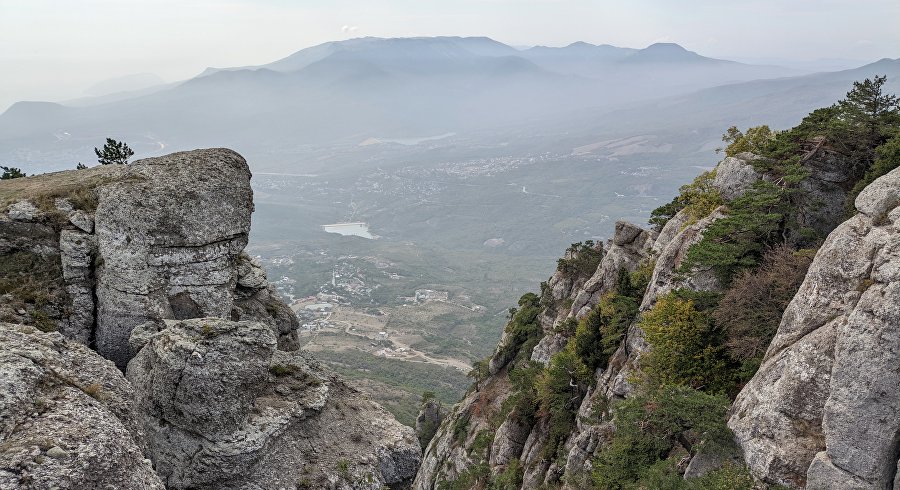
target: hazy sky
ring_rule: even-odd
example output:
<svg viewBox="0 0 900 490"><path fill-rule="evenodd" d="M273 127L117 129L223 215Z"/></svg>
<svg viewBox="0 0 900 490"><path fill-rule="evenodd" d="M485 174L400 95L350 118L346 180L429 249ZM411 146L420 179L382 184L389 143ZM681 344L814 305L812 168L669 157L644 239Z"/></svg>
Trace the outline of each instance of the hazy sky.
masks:
<svg viewBox="0 0 900 490"><path fill-rule="evenodd" d="M150 71L171 82L193 76L208 66L235 66L267 63L305 47L327 41L365 36L485 35L512 45L565 45L578 40L641 48L658 41L672 41L705 55L731 59L772 59L803 60L837 58L871 61L884 57L900 57L900 0L628 0L76 0L0 0L0 112L16 100L57 100L80 96L91 84L112 77Z"/></svg>

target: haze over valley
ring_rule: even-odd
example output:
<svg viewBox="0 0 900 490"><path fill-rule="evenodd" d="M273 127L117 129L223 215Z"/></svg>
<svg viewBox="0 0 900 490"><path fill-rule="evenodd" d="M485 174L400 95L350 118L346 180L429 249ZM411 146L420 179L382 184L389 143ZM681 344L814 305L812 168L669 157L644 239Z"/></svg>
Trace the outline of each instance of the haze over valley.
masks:
<svg viewBox="0 0 900 490"><path fill-rule="evenodd" d="M305 322L304 345L360 384L406 423L412 423L420 392L436 385L442 401L450 405L466 387L465 366L493 352L511 304L552 274L556 258L572 243L605 240L617 220L645 223L651 210L669 201L680 185L717 163L722 132L729 126L747 127L764 123L776 128L789 128L810 111L838 99L855 80L887 74L889 90L897 91L900 60L884 59L847 70L811 73L806 67L747 64L704 56L669 42L631 49L578 42L562 47L515 48L485 37L419 37L415 38L360 38L308 47L280 60L254 66L210 68L187 80L168 84L149 73L98 84L93 96L65 102L16 102L0 116L0 162L11 162L31 173L63 170L94 161L93 149L107 137L128 142L138 159L202 147L228 147L239 151L251 165L255 207L249 252L259 257L274 284ZM404 361L420 371L415 377L398 379ZM416 299L416 290L441 292L440 299ZM328 312L308 310L306 306L331 303Z"/></svg>

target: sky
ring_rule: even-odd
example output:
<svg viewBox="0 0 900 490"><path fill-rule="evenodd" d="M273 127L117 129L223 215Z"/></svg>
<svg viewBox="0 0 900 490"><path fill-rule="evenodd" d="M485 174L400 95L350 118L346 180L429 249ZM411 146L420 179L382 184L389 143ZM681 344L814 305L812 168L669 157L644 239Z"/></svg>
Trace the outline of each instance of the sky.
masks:
<svg viewBox="0 0 900 490"><path fill-rule="evenodd" d="M88 88L102 80L137 73L152 73L170 82L192 77L206 68L266 64L310 45L362 36L395 37L448 35L487 36L514 46L546 45L563 46L576 41L640 48L656 42L674 42L707 56L742 61L788 63L821 59L851 60L860 64L885 57L900 58L900 1L896 0L572 0L70 0L0 0L0 112L17 100L62 100L83 96Z"/></svg>

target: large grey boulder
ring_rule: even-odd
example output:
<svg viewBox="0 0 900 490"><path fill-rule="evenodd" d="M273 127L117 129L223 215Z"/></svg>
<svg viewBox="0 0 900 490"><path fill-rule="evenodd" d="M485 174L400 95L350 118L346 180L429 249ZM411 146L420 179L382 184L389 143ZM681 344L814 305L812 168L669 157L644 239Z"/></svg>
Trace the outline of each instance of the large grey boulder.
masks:
<svg viewBox="0 0 900 490"><path fill-rule="evenodd" d="M727 157L717 165L715 177L713 181L713 185L719 192L722 198L726 201L730 201L741 196L756 182L763 177L756 171L752 165L752 161L762 158L754 154L745 152L732 157Z"/></svg>
<svg viewBox="0 0 900 490"><path fill-rule="evenodd" d="M653 241L650 232L636 225L623 221L618 221L615 225L615 232L607 247L607 251L593 276L585 283L575 296L569 314L579 319L587 315L599 302L602 295L614 288L619 270L623 268L630 272L635 270L641 262L649 257L649 252Z"/></svg>
<svg viewBox="0 0 900 490"><path fill-rule="evenodd" d="M0 303L0 318L34 324L41 320L45 329L54 325L65 336L96 347L99 352L123 369L133 353L127 342L134 327L152 321L212 316L265 322L278 334L279 348L290 350L297 348L297 319L268 281L260 264L242 252L247 242L253 208L249 166L241 156L229 149L208 149L177 153L123 165L100 166L85 170L51 173L28 178L30 186L49 195L69 195L54 200L55 209L45 210L26 199L17 200L0 212L0 254L34 254L60 266L62 275L42 288L54 292L38 314L29 306L22 315ZM16 194L15 184L4 180L5 191Z"/></svg>
<svg viewBox="0 0 900 490"><path fill-rule="evenodd" d="M859 214L841 224L831 233L818 252L801 287L789 305L759 371L736 398L729 421L753 475L769 483L811 488L891 488L897 468L897 436L900 426L900 298L900 169L877 180L861 193L856 202Z"/></svg>
<svg viewBox="0 0 900 490"><path fill-rule="evenodd" d="M228 149L209 149L184 152L138 161L128 166L126 175L116 182L99 188L99 201L95 215L95 233L102 264L97 271L97 314L96 345L99 352L124 367L131 355L127 341L133 327L155 318L229 317L233 301L233 289L237 279L235 261L247 242L253 208L249 168L241 156Z"/></svg>
<svg viewBox="0 0 900 490"><path fill-rule="evenodd" d="M703 238L703 234L712 223L725 216L721 206L708 216L696 222L688 224L685 211L681 211L673 217L661 233L661 237L665 236L665 245L659 247L659 251L655 258L655 265L648 287L641 304L641 310L646 310L651 308L659 298L678 288L686 288L694 290L707 290L714 291L720 289L719 282L711 270L699 268L684 272L681 270L689 249ZM672 223L680 229L669 237L670 231L668 226Z"/></svg>
<svg viewBox="0 0 900 490"><path fill-rule="evenodd" d="M113 364L81 344L67 340L58 333L43 333L29 326L0 323L0 489L58 489L117 488L161 490L165 488L140 450L140 434L132 414L133 390Z"/></svg>
<svg viewBox="0 0 900 490"><path fill-rule="evenodd" d="M277 350L277 335L269 326L256 322L236 322L214 318L166 321L163 330L149 334L144 326L134 332L144 345L128 365L127 376L136 389L135 413L147 439L145 449L168 488L226 489L233 488L293 488L301 481L309 488L379 488L411 480L421 460L421 450L413 430L396 422L389 414L298 353Z"/></svg>

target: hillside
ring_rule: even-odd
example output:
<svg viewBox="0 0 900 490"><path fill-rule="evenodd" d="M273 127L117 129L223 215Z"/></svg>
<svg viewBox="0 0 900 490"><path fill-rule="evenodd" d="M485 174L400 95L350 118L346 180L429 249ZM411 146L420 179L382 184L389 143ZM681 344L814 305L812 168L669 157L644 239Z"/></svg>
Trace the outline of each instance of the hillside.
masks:
<svg viewBox="0 0 900 490"><path fill-rule="evenodd" d="M525 294L509 312L508 323L494 355L474 365L474 383L462 401L450 410L427 447L414 489L513 488L747 488L890 488L895 484L897 419L900 397L894 376L900 319L895 313L897 218L900 192L900 107L881 78L858 83L839 104L814 111L789 131L773 132L766 126L727 131L724 161L681 188L679 197L652 212L652 230L619 221L609 242L573 244L539 292Z"/></svg>

